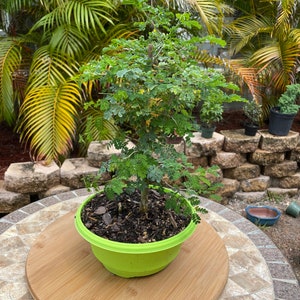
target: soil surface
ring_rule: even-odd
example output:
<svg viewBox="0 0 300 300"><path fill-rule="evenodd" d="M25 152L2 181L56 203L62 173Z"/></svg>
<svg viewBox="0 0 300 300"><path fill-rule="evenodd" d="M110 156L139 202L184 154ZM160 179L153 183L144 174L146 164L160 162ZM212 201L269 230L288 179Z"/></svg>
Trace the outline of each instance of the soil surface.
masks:
<svg viewBox="0 0 300 300"><path fill-rule="evenodd" d="M285 213L285 210L291 201L295 200L300 204L298 197L295 197L294 199L278 197L269 197L263 201L251 204L256 205L269 205L278 208L282 213L281 217L276 225L269 227L260 227L272 240L276 245L280 249L291 265L300 283L300 216L296 218L290 216ZM24 147L20 144L18 135L13 133L12 129L9 128L3 124L0 124L0 180L3 180L5 171L11 163L17 162L30 161L30 156L28 150L24 150ZM224 113L223 121L218 124L216 131L231 129L238 129L243 128L243 124L245 120L242 110L233 110ZM248 203L244 203L240 201L236 201L232 199L225 205L244 216L245 216L244 210ZM300 132L300 112L294 120L292 130ZM267 129L267 123L262 127Z"/></svg>
<svg viewBox="0 0 300 300"><path fill-rule="evenodd" d="M29 153L24 147L20 144L19 137L13 130L4 124L0 122L0 180L3 180L5 172L11 163L22 162L26 162L31 161Z"/></svg>
<svg viewBox="0 0 300 300"><path fill-rule="evenodd" d="M84 224L89 230L99 236L113 241L131 243L145 243L164 240L177 234L187 227L191 220L189 216L185 215L183 211L180 213L176 213L171 209L166 210L166 201L170 200L169 195L161 194L155 190L150 190L149 195L149 213L140 213L140 195L137 191L129 195L124 193L117 197L116 201L111 201L103 194L99 194L90 201L85 207L82 212L81 217Z"/></svg>

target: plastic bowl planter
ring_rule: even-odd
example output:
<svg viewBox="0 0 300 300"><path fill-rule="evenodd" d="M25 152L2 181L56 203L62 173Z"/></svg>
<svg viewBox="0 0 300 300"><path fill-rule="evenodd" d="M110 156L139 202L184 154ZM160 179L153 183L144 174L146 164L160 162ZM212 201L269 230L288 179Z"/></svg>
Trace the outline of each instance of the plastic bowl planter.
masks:
<svg viewBox="0 0 300 300"><path fill-rule="evenodd" d="M276 208L268 206L247 206L245 209L247 217L250 221L257 225L264 226L271 226L277 223L281 215L281 212Z"/></svg>
<svg viewBox="0 0 300 300"><path fill-rule="evenodd" d="M107 270L116 275L126 278L147 276L158 272L162 270L176 258L179 253L181 245L186 239L190 237L195 230L197 225L192 220L190 223L185 229L178 234L170 238L161 241L141 244L126 243L111 241L98 236L86 228L81 219L81 213L87 202L91 200L94 196L92 194L86 201L81 204L76 213L75 218L75 226L78 232L84 239L90 243L92 251L95 256L103 265Z"/></svg>

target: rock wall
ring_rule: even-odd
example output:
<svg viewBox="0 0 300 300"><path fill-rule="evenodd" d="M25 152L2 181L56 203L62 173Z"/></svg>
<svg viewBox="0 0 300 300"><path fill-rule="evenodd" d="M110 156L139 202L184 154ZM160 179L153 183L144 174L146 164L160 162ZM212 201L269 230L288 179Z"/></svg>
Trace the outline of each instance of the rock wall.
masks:
<svg viewBox="0 0 300 300"><path fill-rule="evenodd" d="M223 183L223 187L218 190L224 201L233 197L250 203L264 198L284 195L295 196L300 190L300 172L299 168L300 154L299 133L290 131L288 136L276 136L269 134L267 130L262 130L252 137L244 135L244 129L238 130L228 130L215 133L211 139L202 138L200 133L195 132L189 143L182 141L175 145L177 151L184 151L188 158L195 168L200 166L204 167L218 165L220 169L220 177L212 179ZM3 183L0 180L0 213L8 213L25 205L34 200L64 192L84 187L84 178L89 175L93 176L98 173L98 169L103 161L107 161L112 154L119 154L118 150L112 147L108 148L108 141L91 142L86 158L78 158L66 159L60 168L55 162L45 166L42 162L35 163L31 162L11 164L5 174ZM104 182L110 178L108 174L100 179L99 183ZM135 147L130 142L127 147Z"/></svg>

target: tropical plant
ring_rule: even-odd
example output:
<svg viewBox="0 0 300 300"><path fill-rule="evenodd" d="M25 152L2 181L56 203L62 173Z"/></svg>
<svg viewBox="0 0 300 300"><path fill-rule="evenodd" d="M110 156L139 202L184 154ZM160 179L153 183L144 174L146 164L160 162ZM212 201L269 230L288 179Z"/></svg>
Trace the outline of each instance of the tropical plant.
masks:
<svg viewBox="0 0 300 300"><path fill-rule="evenodd" d="M151 1L152 5L159 5L163 4L168 6L169 8L174 9L178 11L191 13L200 22L203 27L203 32L213 35L214 34L219 37L223 36L222 35L224 16L229 15L233 13L233 9L222 0L207 1L199 0L155 0Z"/></svg>
<svg viewBox="0 0 300 300"><path fill-rule="evenodd" d="M176 151L174 145L168 144L168 137L175 135L184 136L195 129L191 114L192 110L198 102L202 89L214 87L215 91L226 85L223 80L221 86L217 86L215 77L223 78L221 74L214 70L207 70L199 67L198 61L193 58L198 43L205 41L207 37L190 36L190 30L195 29L199 30L200 26L198 22L190 18L189 13L177 14L156 8L152 8L146 5L144 9L148 16L147 21L138 24L141 31L146 31L152 23L152 31L147 31L147 37L141 36L135 39L116 39L107 47L103 49L100 61L92 61L81 69L80 84L91 81L95 81L106 87L102 92L97 102L90 102L85 104L103 112L105 118L112 118L125 131L114 138L112 142L116 148L122 150L121 156L113 156L108 163L102 165L102 171L114 173L112 180L105 185L105 192L111 199L125 191L139 190L141 199L141 210L145 212L148 208L148 195L151 184L160 185L166 180L172 183L172 187L176 189L175 182L185 178L181 185L188 191L193 190L200 194L211 193L215 187L206 179L206 171L202 167L194 175L189 172L191 165L187 163L187 159L183 154ZM128 138L135 144L135 148L127 149L127 144Z"/></svg>
<svg viewBox="0 0 300 300"><path fill-rule="evenodd" d="M131 26L132 16L137 18L141 15L136 11L139 2L131 1L109 1L105 0L93 1L70 0L66 1L28 1L15 0L5 2L5 10L10 13L12 20L30 20L27 31L22 35L18 35L18 26L12 21L9 31L10 36L0 41L0 121L5 121L13 127L19 117L18 129L24 142L28 142L36 159L46 158L49 160L56 159L61 155L66 155L72 147L72 142L76 137L78 125L81 121L82 104L86 96L78 86L70 79L77 73L80 64L92 58L98 57L102 47L108 43L111 38L118 36L126 36L132 34ZM101 123L106 129L106 138L110 138L117 129L110 120ZM98 114L95 123L99 123L98 119L102 117ZM16 18L21 12L24 18ZM16 76L17 73L22 73L26 76ZM96 94L97 87L93 87ZM91 113L90 118L96 115ZM23 79L20 84L19 78ZM83 116L84 121L87 116Z"/></svg>
<svg viewBox="0 0 300 300"><path fill-rule="evenodd" d="M1 8L10 14L9 37L0 41L0 122L5 121L11 126L15 126L18 120L17 130L21 133L22 141L29 143L34 159L46 158L49 160L56 159L61 155L65 156L72 149L73 139L77 140L78 131L84 130L87 134L83 134L80 139L86 144L89 140L99 138L99 128L103 129L100 138L111 138L117 129L114 125L112 120L103 120L102 115L92 110L81 115L83 101L87 101L87 94L74 84L70 79L78 70L78 66L91 59L99 57L102 47L109 44L110 40L115 37L127 37L136 32L132 28L133 20L142 20L145 16L141 9L140 0L115 1L99 0L95 1L63 0L52 1L12 0L10 1L1 1ZM155 0L152 5L166 5L172 7L172 10L189 9L195 14L195 7L201 16L196 19L206 26L208 32L212 33L220 31L219 20L223 14L224 8L219 1L208 2L204 1L178 1ZM103 88L97 85L92 87L85 87L93 90L95 95ZM85 121L92 119L97 128L87 127ZM70 87L70 93L67 92Z"/></svg>
<svg viewBox="0 0 300 300"><path fill-rule="evenodd" d="M227 38L228 44L231 54L238 57L241 69L248 69L254 71L252 75L256 77L257 86L260 86L253 95L256 101L261 101L264 112L264 116L268 115L269 107L274 106L280 96L285 90L287 85L296 83L299 66L300 47L299 46L300 39L299 20L299 1L293 0L286 1L226 1L237 9L237 19L227 27Z"/></svg>

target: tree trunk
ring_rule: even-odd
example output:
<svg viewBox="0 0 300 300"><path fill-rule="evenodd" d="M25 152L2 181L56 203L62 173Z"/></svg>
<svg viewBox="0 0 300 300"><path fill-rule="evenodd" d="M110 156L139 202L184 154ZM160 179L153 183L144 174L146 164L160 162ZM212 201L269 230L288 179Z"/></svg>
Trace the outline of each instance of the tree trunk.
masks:
<svg viewBox="0 0 300 300"><path fill-rule="evenodd" d="M148 186L144 187L141 191L141 201L140 206L141 212L145 213L146 212L148 211L148 203L149 187Z"/></svg>

